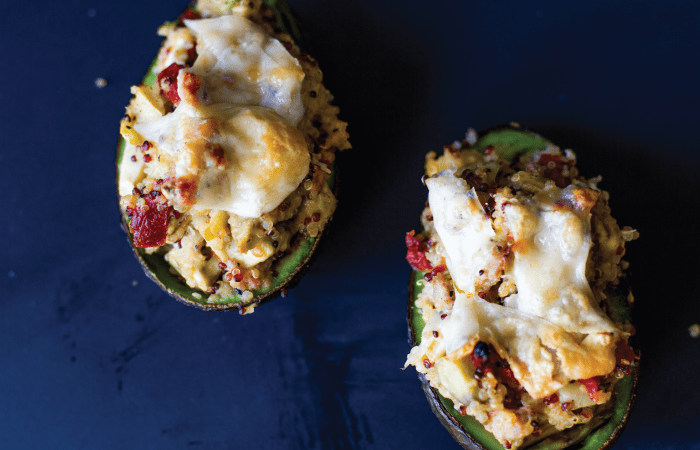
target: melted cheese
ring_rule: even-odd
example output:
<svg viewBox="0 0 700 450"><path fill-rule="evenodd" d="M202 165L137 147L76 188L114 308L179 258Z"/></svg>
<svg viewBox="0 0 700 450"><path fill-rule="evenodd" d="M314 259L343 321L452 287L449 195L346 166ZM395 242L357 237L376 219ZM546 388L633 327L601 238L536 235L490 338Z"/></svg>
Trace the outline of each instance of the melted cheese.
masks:
<svg viewBox="0 0 700 450"><path fill-rule="evenodd" d="M505 225L515 240L513 272L518 292L506 298L505 305L548 320L573 333L588 334L598 332L614 332L615 328L611 321L593 304L593 294L585 276L586 263L591 246L590 223L590 212L566 208L552 208L559 199L570 197L571 186L565 192L553 185L540 192L531 202L511 202L503 208L506 218Z"/></svg>
<svg viewBox="0 0 700 450"><path fill-rule="evenodd" d="M447 264L456 286L456 298L451 314L438 325L447 357L456 360L472 352L475 344L481 340L492 344L499 355L510 363L515 376L533 397L540 398L555 392L571 380L607 374L615 368L614 343L618 330L596 305L585 275L585 266L591 244L590 231L590 208L557 207L559 201L578 197L573 186L564 191L551 185L530 200L513 200L503 203L504 228L514 237L512 274L518 291L506 299L504 306L487 302L474 295L479 269L497 264L500 257L495 249L495 233L473 190L468 190L465 181L454 176L455 170L447 170L426 181L436 230L445 247Z"/></svg>
<svg viewBox="0 0 700 450"><path fill-rule="evenodd" d="M295 127L305 112L301 99L301 84L304 74L297 60L276 40L267 35L262 29L245 18L235 15L228 15L213 19L185 20L186 26L196 34L198 57L193 68L181 70L178 76L178 91L181 101L175 111L162 117L145 116L133 127L141 136L157 146L159 153L168 156L169 176L174 178L175 193L169 198L178 206L226 211L242 217L253 218L273 210L298 187L308 173L310 157L304 135Z"/></svg>
<svg viewBox="0 0 700 450"><path fill-rule="evenodd" d="M200 105L196 106L183 101L174 112L158 120L136 125L135 129L149 141L155 143L160 151L172 156L172 175L176 180L187 179L196 186L192 206L196 209L213 209L227 211L243 217L257 217L276 208L287 196L297 188L308 172L310 160L304 135L269 108L240 106L228 104ZM223 161L218 161L212 150L219 148L223 153Z"/></svg>
<svg viewBox="0 0 700 450"><path fill-rule="evenodd" d="M185 20L185 25L196 33L198 57L191 71L203 77L206 82L212 101L270 107L294 126L300 121L304 113L301 90L304 73L298 61L285 48L281 43L267 34L264 30L247 19L234 14L211 19L195 20Z"/></svg>
<svg viewBox="0 0 700 450"><path fill-rule="evenodd" d="M465 353L470 354L478 340L491 343L501 356L509 362L516 377L532 397L543 397L559 389L563 384L563 379L555 373L554 354L542 343L542 339L553 334L563 334L556 327L544 320L503 306L493 304L458 291L452 313L443 322L440 327L440 334L444 337L446 354L459 357Z"/></svg>
<svg viewBox="0 0 700 450"><path fill-rule="evenodd" d="M488 218L473 189L469 189L465 180L455 177L455 169L448 169L426 180L429 191L429 202L434 218L434 224L447 252L446 260L447 266L457 286L470 292L474 290L475 281L480 270L490 265L496 252L495 233Z"/></svg>

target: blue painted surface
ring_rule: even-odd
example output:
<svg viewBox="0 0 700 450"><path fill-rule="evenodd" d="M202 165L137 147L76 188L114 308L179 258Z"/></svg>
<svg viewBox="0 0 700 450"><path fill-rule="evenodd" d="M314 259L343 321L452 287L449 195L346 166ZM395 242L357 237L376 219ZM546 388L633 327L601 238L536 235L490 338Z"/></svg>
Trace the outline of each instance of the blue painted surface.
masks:
<svg viewBox="0 0 700 450"><path fill-rule="evenodd" d="M202 312L174 302L143 275L120 229L113 177L113 162L119 122L129 98L129 86L138 81L158 49L157 25L178 15L186 2L80 0L60 2L6 3L0 22L0 137L0 189L4 206L0 218L0 436L3 448L388 449L459 448L430 412L413 369L401 370L407 351L405 316L408 268L403 259L403 233L415 227L426 193L420 182L424 152L462 137L466 130L515 120L578 152L582 173L603 175L602 187L612 192L612 211L622 225L637 226L643 238L628 246L643 366L636 409L616 448L700 449L699 339L689 338L687 327L700 321L697 281L698 138L700 7L695 1L557 2L384 1L379 4L346 1L291 0L313 39L313 50L350 128L354 149L341 156L341 192L339 209L317 261L299 287L248 316ZM104 89L94 87L97 76L109 80Z"/></svg>

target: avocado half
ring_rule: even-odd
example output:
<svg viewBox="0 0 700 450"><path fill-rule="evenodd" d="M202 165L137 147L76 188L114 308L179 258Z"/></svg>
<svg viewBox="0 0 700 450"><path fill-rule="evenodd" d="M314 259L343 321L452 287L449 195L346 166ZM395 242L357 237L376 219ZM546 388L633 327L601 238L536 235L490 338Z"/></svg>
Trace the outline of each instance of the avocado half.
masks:
<svg viewBox="0 0 700 450"><path fill-rule="evenodd" d="M327 233L330 221L326 225L321 233L315 238L305 238L299 235L294 238L284 257L273 263L272 269L276 274L270 288L253 290L253 298L245 301L237 294L214 303L207 303L208 294L188 286L165 260L162 254L147 254L144 249L135 247L126 212L121 212L121 222L135 255L147 276L178 301L204 310L213 311L238 310L242 312L249 306L255 306L286 294L287 290L296 286L311 263L322 237ZM264 5L275 12L277 24L282 31L290 35L298 46L305 51L308 47L307 41L296 15L291 9L286 0L263 0ZM117 144L116 171L117 196L120 168L126 143L121 135ZM154 59L142 80L142 84L153 85L157 82L157 75L153 70L156 64L156 59ZM337 198L337 169L335 160L331 168L331 172L326 181ZM196 2L192 1L188 9L195 10L194 6Z"/></svg>
<svg viewBox="0 0 700 450"><path fill-rule="evenodd" d="M636 399L635 392L639 374L639 361L632 365L632 373L618 381L614 390L612 406L609 411L594 420L549 437L528 448L543 450L554 450L566 448L574 448L584 450L608 449L612 447L624 429ZM468 415L462 416L453 406L452 401L443 397L430 384L423 374L417 373L422 387L433 412L451 435L464 448L470 450L506 450L474 417ZM520 156L526 156L545 149L551 142L539 135L512 124L492 128L478 134L479 138L470 148L483 153L485 147L492 145L500 158L511 161ZM409 343L413 346L420 345L422 332L425 325L420 309L414 304L423 288L423 278L426 272L414 270L410 274L407 316ZM624 321L629 320L630 313L623 290L618 290L608 293L611 309L609 313L615 320Z"/></svg>

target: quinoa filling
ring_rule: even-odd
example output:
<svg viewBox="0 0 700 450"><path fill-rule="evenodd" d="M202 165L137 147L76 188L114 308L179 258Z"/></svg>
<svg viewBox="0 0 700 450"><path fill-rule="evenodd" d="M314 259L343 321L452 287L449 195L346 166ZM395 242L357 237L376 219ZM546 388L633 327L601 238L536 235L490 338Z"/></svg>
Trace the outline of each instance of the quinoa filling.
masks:
<svg viewBox="0 0 700 450"><path fill-rule="evenodd" d="M511 161L501 160L495 147L487 146L482 153L469 148L477 139L472 129L465 140L445 147L442 157L431 151L427 156L425 183L429 189L429 200L421 216L423 232L406 234L407 260L423 277L423 288L416 301L425 324L419 344L411 350L405 366L413 365L443 397L451 400L459 414L473 416L506 448L528 446L580 424L598 423L612 405L612 393L618 380L629 374L636 356L627 343L634 330L630 322L611 316L613 293L623 276L625 242L637 238L637 232L627 227L621 230L610 214L608 193L597 188L600 178L587 179L579 176L574 152L551 145L531 156Z"/></svg>
<svg viewBox="0 0 700 450"><path fill-rule="evenodd" d="M226 303L233 299L250 300L255 290L270 288L276 275L275 264L295 249L300 242L320 236L337 206L335 196L328 182L332 174L336 151L350 148L345 122L338 120L338 108L332 105L332 96L322 83L322 74L315 60L305 53L276 24L274 12L259 0L236 3L201 1L176 21L164 24L158 31L165 39L154 66L155 82L132 87L133 97L119 128L125 142L118 179L121 209L127 215L134 244L149 253L160 253L186 284L206 295L206 303Z"/></svg>

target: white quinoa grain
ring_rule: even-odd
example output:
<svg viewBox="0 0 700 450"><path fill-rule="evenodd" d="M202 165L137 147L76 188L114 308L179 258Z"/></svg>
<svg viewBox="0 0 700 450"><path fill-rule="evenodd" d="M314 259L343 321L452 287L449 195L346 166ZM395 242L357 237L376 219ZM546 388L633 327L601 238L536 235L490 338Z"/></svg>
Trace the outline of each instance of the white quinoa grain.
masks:
<svg viewBox="0 0 700 450"><path fill-rule="evenodd" d="M471 128L469 128L466 134L465 138L467 142L470 146L475 144L478 138L478 136L475 129Z"/></svg>

